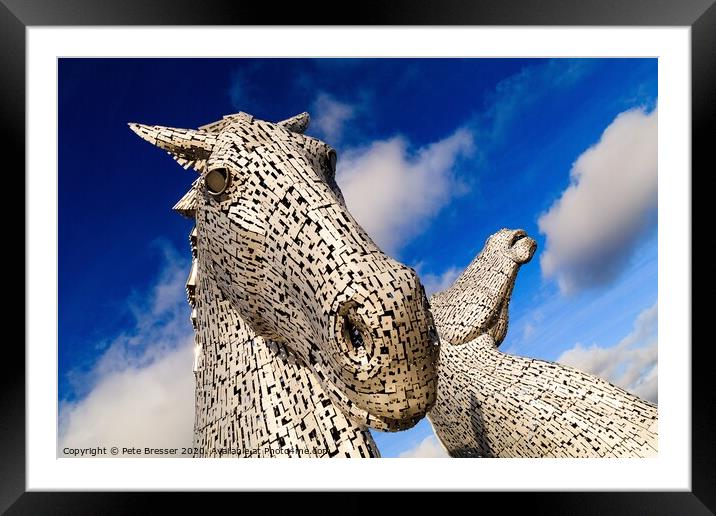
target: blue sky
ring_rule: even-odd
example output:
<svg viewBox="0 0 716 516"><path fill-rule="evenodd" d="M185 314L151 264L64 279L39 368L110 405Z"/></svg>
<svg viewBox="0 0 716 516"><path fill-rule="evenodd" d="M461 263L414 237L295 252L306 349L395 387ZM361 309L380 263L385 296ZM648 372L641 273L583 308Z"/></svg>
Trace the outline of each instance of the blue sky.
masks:
<svg viewBox="0 0 716 516"><path fill-rule="evenodd" d="M481 249L487 236L503 227L522 228L538 241L537 255L520 271L511 306L509 332L501 349L508 352L572 364L605 377L645 397L656 400L656 310L657 292L656 187L657 61L653 59L291 59L60 59L59 68L59 387L61 436L77 445L79 428L98 427L87 439L186 439L186 433L149 430L136 421L127 424L130 414L146 414L147 425L164 428L150 417L159 413L175 427L191 426L191 330L182 286L189 266L188 234L192 224L169 209L191 184L193 172L180 169L167 155L140 141L125 125L128 121L195 128L240 110L273 122L307 110L314 118L308 133L323 138L339 151L337 178L352 212L385 251L417 269L429 291L448 286ZM441 453L425 420L413 430L396 434L374 433L383 456L429 456ZM151 392L152 406L140 406L131 399Z"/></svg>

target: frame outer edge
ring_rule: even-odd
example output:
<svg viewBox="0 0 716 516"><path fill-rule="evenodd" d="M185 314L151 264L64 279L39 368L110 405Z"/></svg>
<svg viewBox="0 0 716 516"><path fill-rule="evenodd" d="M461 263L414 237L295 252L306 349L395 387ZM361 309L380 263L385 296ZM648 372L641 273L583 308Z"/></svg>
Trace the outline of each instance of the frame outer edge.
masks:
<svg viewBox="0 0 716 516"><path fill-rule="evenodd" d="M0 2L0 37L4 43L0 49L0 83L2 114L0 126L5 146L14 150L24 171L25 87L25 24L63 25L70 21L77 25L98 24L113 24L111 17L129 24L148 25L141 8L131 10L131 19L116 13L120 6L102 11L101 7L82 12L77 7L91 4L80 0L69 1L73 7L64 11L46 1L27 1L24 5L12 0ZM714 134L714 104L712 92L716 91L716 5L713 0L683 1L681 15L670 18L673 23L664 23L663 2L656 2L662 24L686 25L693 19L692 34L692 132L693 162L709 159L710 134ZM3 394L0 398L0 435L2 447L0 466L0 514L14 503L25 490L25 382L25 362L24 349L7 350L17 355L13 368L5 368L1 378ZM704 511L715 506L716 500L713 487L716 483L713 429L707 407L714 407L713 386L710 379L711 370L706 347L692 349L694 373L692 383L694 406L703 407L700 412L692 411L692 488ZM643 16L641 23L634 23L633 9L618 25L654 24L654 16ZM158 21L147 6L149 22L166 24L177 23L176 16L166 19L167 12L159 9L165 18ZM484 24L497 24L506 22L498 12L484 15ZM32 499L39 502L37 493L23 496L13 508L19 509ZM552 25L569 24L569 12L556 17ZM395 22L395 13L401 10L394 8L383 12L388 22ZM48 498L76 498L78 494L44 494ZM613 22L624 12L613 12L605 17ZM476 16L472 11L463 23L472 23ZM684 502L683 494L664 492ZM533 24L544 23L541 16L533 16ZM571 14L571 24L579 23L578 16ZM425 9L416 16L425 22ZM670 3L672 16L678 2ZM117 502L119 493L107 497ZM530 11L517 17L530 18ZM649 498L659 493L641 493ZM605 15L595 17L603 23ZM193 24L184 18L183 24ZM444 18L433 21L445 23ZM425 7L425 3L419 2L419 7ZM10 2L13 10L6 6Z"/></svg>
<svg viewBox="0 0 716 516"><path fill-rule="evenodd" d="M5 338L3 344L4 361L11 366L4 367L0 379L0 483L0 513L4 512L25 490L26 473L25 454L25 336L22 324L23 345L19 345L17 338ZM0 2L0 80L0 140L3 144L5 157L14 157L14 168L22 170L25 178L25 26L13 11ZM25 238L25 211L23 207L23 225L18 222L5 224L7 229L15 233L8 237L8 242L22 242L22 247L15 245L15 251L22 256L23 270L26 274L25 261L26 257ZM21 194L15 193L15 199L25 204L25 185L23 180ZM24 310L26 300L23 286L22 305Z"/></svg>
<svg viewBox="0 0 716 516"><path fill-rule="evenodd" d="M693 192L704 193L703 189L693 189L693 177L705 178L713 174L713 140L716 133L716 40L716 2L693 24L691 32L692 44L692 166L691 174L692 184L692 214L693 212ZM712 346L708 339L695 346L693 337L691 343L692 363L692 486L693 493L713 512L716 507L716 448L714 440L713 408L716 404L713 381L713 361L711 357ZM694 309L707 310L703 303L693 303L693 271L707 271L713 268L708 253L693 253L693 234L706 235L707 227L696 232L694 222L706 221L692 215L692 336L693 332ZM710 281L707 272L699 286L702 293ZM707 314L699 318L703 327L711 317ZM693 257L702 261L697 264Z"/></svg>

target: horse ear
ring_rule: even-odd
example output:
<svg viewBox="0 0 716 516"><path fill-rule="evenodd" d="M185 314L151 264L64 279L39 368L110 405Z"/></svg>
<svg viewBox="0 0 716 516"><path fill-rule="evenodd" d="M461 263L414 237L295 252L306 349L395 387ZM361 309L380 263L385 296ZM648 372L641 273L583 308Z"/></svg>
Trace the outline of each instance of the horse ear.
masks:
<svg viewBox="0 0 716 516"><path fill-rule="evenodd" d="M285 120L278 122L277 121L277 125L289 131L302 134L308 128L310 121L310 115L306 112L302 113L294 116Z"/></svg>
<svg viewBox="0 0 716 516"><path fill-rule="evenodd" d="M158 147L171 153L178 161L193 162L204 160L209 157L217 141L216 134L201 130L175 128L160 126L151 126L129 122L129 128L141 138Z"/></svg>

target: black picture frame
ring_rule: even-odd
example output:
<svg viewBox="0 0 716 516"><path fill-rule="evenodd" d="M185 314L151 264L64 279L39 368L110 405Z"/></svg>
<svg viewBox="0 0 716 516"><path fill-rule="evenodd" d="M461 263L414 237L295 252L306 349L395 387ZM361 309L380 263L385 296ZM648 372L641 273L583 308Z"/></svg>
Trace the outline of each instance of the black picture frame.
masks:
<svg viewBox="0 0 716 516"><path fill-rule="evenodd" d="M318 1L308 4L207 0L200 2L184 0L134 0L114 1L80 0L0 0L0 116L3 146L24 171L25 139L25 29L30 26L143 25L282 25L286 24L335 25L522 25L687 26L691 28L692 118L692 171L699 167L703 176L713 168L708 154L713 146L716 79L716 0L623 0L615 2L600 0L483 0L478 2L407 0L379 2L363 1L349 9ZM712 407L716 406L707 342L692 347L692 491L670 492L509 493L480 493L479 505L485 508L498 501L484 497L509 496L509 508L547 514L713 514L716 507L716 483ZM164 504L168 496L142 493L116 493L25 492L25 350L6 341L0 400L0 510L9 514L122 514L142 511L158 500ZM364 504L359 493L343 495L339 503L346 511L358 509ZM183 495L173 500L183 504L183 510L206 509L206 505ZM295 493L287 503L305 507L313 493ZM691 342L677 344L687 349ZM423 497L416 495L412 498L419 502Z"/></svg>

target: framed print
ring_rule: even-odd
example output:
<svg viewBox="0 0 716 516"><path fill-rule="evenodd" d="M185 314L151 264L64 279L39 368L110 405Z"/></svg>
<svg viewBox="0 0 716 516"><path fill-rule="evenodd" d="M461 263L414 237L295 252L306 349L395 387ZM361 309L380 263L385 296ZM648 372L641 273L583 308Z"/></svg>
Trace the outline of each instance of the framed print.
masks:
<svg viewBox="0 0 716 516"><path fill-rule="evenodd" d="M592 511L708 514L714 508L709 388L703 347L691 345L691 167L700 166L712 128L716 8L708 1L676 6L626 1L610 11L595 3L535 9L532 4L386 8L357 12L349 25L321 24L290 7L278 13L217 3L204 7L73 4L73 9L40 1L2 6L5 138L25 161L27 334L25 354L12 348L5 409L2 508L12 514L58 511L76 514L141 503L132 493L80 494L71 491L357 491L522 491L522 503L572 514Z"/></svg>

